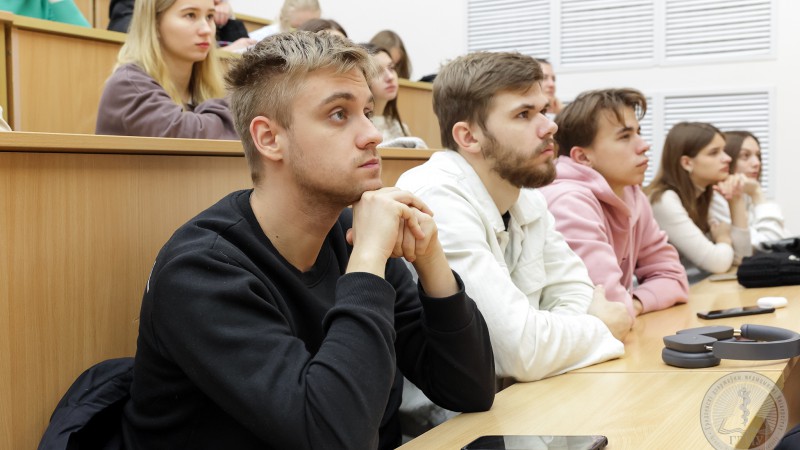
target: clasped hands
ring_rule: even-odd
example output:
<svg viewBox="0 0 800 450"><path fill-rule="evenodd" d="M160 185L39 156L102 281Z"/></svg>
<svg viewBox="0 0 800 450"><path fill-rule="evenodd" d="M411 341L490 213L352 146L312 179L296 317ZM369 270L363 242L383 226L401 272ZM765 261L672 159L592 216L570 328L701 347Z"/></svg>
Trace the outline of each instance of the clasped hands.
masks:
<svg viewBox="0 0 800 450"><path fill-rule="evenodd" d="M347 240L354 248L353 252L371 259L386 261L389 257L401 257L412 263L422 262L437 251L442 251L438 239L438 233L436 225L432 218L433 213L424 202L409 192L392 187L365 192L359 201L353 204L353 227L347 231Z"/></svg>
<svg viewBox="0 0 800 450"><path fill-rule="evenodd" d="M726 200L730 201L740 197L743 193L752 197L760 190L760 186L758 180L750 178L743 174L739 173L740 174L731 174L724 180L714 185L714 190L720 193Z"/></svg>

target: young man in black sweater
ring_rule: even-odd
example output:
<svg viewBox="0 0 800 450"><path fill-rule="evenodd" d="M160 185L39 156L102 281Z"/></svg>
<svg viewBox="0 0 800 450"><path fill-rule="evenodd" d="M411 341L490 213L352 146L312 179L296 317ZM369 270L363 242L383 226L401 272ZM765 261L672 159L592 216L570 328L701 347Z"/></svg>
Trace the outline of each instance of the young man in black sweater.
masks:
<svg viewBox="0 0 800 450"><path fill-rule="evenodd" d="M269 37L243 56L228 74L232 106L254 182L254 189L232 193L181 227L159 253L144 293L131 399L124 408L123 431L127 449L225 448L248 449L393 448L401 443L397 417L404 375L444 408L462 411L488 410L494 397L494 364L485 321L446 262L429 209L412 194L393 188L381 188L380 161L376 148L382 137L370 121L373 100L367 84L374 70L365 51L334 35L299 32ZM412 263L420 278L415 284L401 257Z"/></svg>

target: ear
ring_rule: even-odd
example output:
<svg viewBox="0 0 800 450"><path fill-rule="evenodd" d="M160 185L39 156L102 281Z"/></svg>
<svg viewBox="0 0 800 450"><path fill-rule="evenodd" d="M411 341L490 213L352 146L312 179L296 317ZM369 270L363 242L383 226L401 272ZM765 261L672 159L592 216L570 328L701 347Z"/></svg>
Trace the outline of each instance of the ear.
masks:
<svg viewBox="0 0 800 450"><path fill-rule="evenodd" d="M577 146L573 146L570 150L569 155L572 160L579 164L589 167L593 167L593 162L591 158L593 155L592 151L583 147Z"/></svg>
<svg viewBox="0 0 800 450"><path fill-rule="evenodd" d="M693 168L693 159L685 155L682 155L680 159L680 164L681 166L686 172L691 173Z"/></svg>
<svg viewBox="0 0 800 450"><path fill-rule="evenodd" d="M284 137L285 130L273 120L263 116L257 116L251 121L249 129L255 147L262 156L273 161L279 161L283 159L284 146L282 144Z"/></svg>
<svg viewBox="0 0 800 450"><path fill-rule="evenodd" d="M481 152L481 146L478 137L472 128L479 128L471 126L468 122L461 121L454 124L452 131L452 135L459 148L453 150L463 150L464 152L477 154Z"/></svg>

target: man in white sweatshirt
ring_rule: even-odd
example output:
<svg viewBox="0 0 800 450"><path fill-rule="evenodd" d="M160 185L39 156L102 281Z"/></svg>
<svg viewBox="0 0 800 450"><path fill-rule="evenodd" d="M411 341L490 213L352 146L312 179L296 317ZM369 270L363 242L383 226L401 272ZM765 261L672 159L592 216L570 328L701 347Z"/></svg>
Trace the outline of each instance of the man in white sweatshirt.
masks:
<svg viewBox="0 0 800 450"><path fill-rule="evenodd" d="M519 381L533 381L621 356L624 351L622 341L634 322L622 304L606 301L602 288L593 286L583 263L554 228L554 220L542 195L535 188L550 183L555 177L553 136L557 128L554 122L545 116L548 99L541 87L542 71L535 59L515 53L490 53L482 52L459 57L445 66L438 75L433 87L434 109L439 121L443 143L449 150L434 154L428 162L405 173L396 185L412 192L428 204L434 212L440 239L451 267L462 275L467 291L477 304L487 322L494 351L497 375Z"/></svg>

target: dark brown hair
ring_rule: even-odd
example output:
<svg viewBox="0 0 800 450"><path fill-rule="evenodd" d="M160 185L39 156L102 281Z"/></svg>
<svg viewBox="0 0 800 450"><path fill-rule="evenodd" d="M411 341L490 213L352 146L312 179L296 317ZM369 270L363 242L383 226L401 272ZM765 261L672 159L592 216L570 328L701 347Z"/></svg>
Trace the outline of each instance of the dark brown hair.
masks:
<svg viewBox="0 0 800 450"><path fill-rule="evenodd" d="M693 183L688 172L681 166L681 156L687 156L693 158L718 135L724 138L724 134L712 124L698 122L681 122L672 127L666 138L662 152L661 163L657 174L652 183L645 188L645 192L650 199L650 203L657 203L666 190L673 190L679 197L684 208L694 223L704 232L708 232L710 228L708 221L709 208L713 194L713 185L709 185L701 195L697 197L697 189Z"/></svg>
<svg viewBox="0 0 800 450"><path fill-rule="evenodd" d="M397 96L388 102L381 113L389 127L393 122L397 122L400 126L400 128L404 136L409 136L408 131L404 125L400 116L399 110L397 106ZM391 58L388 50L382 47L369 43L364 43L359 45L366 50L369 54L374 56L378 53L382 52Z"/></svg>
<svg viewBox="0 0 800 450"><path fill-rule="evenodd" d="M407 79L411 77L412 67L410 60L402 40L398 34L390 30L382 30L375 35L370 41L370 43L382 48L387 49L397 48L400 50L401 54L400 60L395 64L396 71L399 77Z"/></svg>
<svg viewBox="0 0 800 450"><path fill-rule="evenodd" d="M761 143L755 135L748 131L730 131L724 133L726 143L724 150L732 159L730 165L730 173L736 173L736 167L739 155L741 151L744 140L749 137L753 139L761 149ZM758 177L760 181L761 169L760 167ZM758 154L759 161L761 161L761 153Z"/></svg>
<svg viewBox="0 0 800 450"><path fill-rule="evenodd" d="M581 94L558 114L555 121L558 126L558 131L554 137L558 145L558 154L564 156L569 156L572 148L576 146L583 147L591 146L597 134L603 112L608 111L614 114L616 120L620 123L624 122L624 108L632 108L640 121L644 117L647 107L646 99L640 91L628 88L587 91Z"/></svg>
<svg viewBox="0 0 800 450"><path fill-rule="evenodd" d="M446 64L438 74L433 84L433 107L439 122L442 144L449 149L458 150L458 146L452 135L453 126L460 121L476 124L485 130L487 118L493 97L499 92L507 91L514 92L527 90L543 78L541 67L532 57L513 52L475 52L457 58Z"/></svg>

